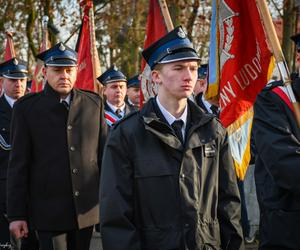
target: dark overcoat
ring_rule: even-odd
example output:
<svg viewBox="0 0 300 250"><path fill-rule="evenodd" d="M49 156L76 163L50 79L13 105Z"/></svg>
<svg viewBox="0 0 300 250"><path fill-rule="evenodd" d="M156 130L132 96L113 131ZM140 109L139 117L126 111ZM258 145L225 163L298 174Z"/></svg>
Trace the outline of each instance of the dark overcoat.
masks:
<svg viewBox="0 0 300 250"><path fill-rule="evenodd" d="M293 111L289 107L277 94L272 91L273 89L283 85L282 82L274 82L266 87L258 96L254 108L253 133L256 150L255 178L257 195L261 213L260 230L260 249L278 249L282 250L289 249L300 250L300 239L299 235L300 229L300 130L296 122Z"/></svg>
<svg viewBox="0 0 300 250"><path fill-rule="evenodd" d="M96 94L79 90L73 89L71 93L71 102L69 110L61 103L59 95L47 83L45 89L40 93L28 95L17 101L14 107L12 122L12 148L9 162L8 175L8 214L9 220L29 220L34 229L47 231L66 230L88 227L99 222L99 205L98 196L100 167L103 147L107 131L103 113L103 104L101 98Z"/></svg>
<svg viewBox="0 0 300 250"><path fill-rule="evenodd" d="M10 125L12 113L12 109L9 104L6 100L4 95L0 97L0 212L2 212L6 210L6 182L7 176L8 160L11 147L10 146Z"/></svg>
<svg viewBox="0 0 300 250"><path fill-rule="evenodd" d="M193 103L189 101L189 128L187 133L185 146L183 146L170 127L157 112L158 108L155 100L151 99L140 112L134 112L116 124L112 129L105 150L103 158L100 191L100 210L102 241L104 250L132 249L163 250L178 250L227 249L236 250L244 248L240 223L240 200L235 171L228 144L227 135L224 129L213 115L205 114Z"/></svg>
<svg viewBox="0 0 300 250"><path fill-rule="evenodd" d="M7 194L6 196L7 184L6 186L7 178L7 171L9 155L11 147L10 144L10 126L12 111L11 107L4 96L0 96L0 244L5 244L10 242L9 229L7 220L5 216L6 212L6 200Z"/></svg>

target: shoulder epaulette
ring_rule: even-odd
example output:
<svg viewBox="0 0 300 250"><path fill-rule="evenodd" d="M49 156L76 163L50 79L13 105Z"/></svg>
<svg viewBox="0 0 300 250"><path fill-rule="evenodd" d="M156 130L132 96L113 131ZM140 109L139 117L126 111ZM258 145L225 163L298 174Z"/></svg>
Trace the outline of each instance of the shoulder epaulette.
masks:
<svg viewBox="0 0 300 250"><path fill-rule="evenodd" d="M90 90L82 89L76 89L79 91L84 93L88 93L92 94L96 96L99 96L99 94L94 92Z"/></svg>
<svg viewBox="0 0 300 250"><path fill-rule="evenodd" d="M94 100L95 101L96 101L100 99L102 102L102 98L99 94L92 91L80 89L76 89L76 91L82 94L83 94L88 97Z"/></svg>

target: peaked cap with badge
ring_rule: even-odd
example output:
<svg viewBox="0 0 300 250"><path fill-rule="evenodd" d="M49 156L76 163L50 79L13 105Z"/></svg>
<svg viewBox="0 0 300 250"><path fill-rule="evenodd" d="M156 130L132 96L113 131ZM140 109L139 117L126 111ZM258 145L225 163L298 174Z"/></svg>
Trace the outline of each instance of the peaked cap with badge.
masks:
<svg viewBox="0 0 300 250"><path fill-rule="evenodd" d="M23 79L28 77L28 73L27 64L25 61L17 59L18 58L13 58L0 64L0 77L2 77L12 79Z"/></svg>
<svg viewBox="0 0 300 250"><path fill-rule="evenodd" d="M188 60L200 60L192 44L183 30L181 26L179 26L154 43L143 51L142 54L144 58L152 70L154 69L155 65L160 64L164 64L173 62L177 61Z"/></svg>
<svg viewBox="0 0 300 250"><path fill-rule="evenodd" d="M132 77L133 78L128 79L127 84L127 88L136 87L134 88L139 88L140 86L140 82L139 75L136 75Z"/></svg>
<svg viewBox="0 0 300 250"><path fill-rule="evenodd" d="M54 66L58 67L73 66L77 66L77 52L69 47L60 42L51 48L43 52L36 56L36 57L44 62L45 66Z"/></svg>
<svg viewBox="0 0 300 250"><path fill-rule="evenodd" d="M107 70L101 75L97 78L103 85L107 85L107 84L120 81L124 81L127 82L126 77L122 72L118 70L118 68L114 65Z"/></svg>
<svg viewBox="0 0 300 250"><path fill-rule="evenodd" d="M298 33L290 37L292 41L293 40L295 42L297 51L300 52L300 33Z"/></svg>
<svg viewBox="0 0 300 250"><path fill-rule="evenodd" d="M202 64L198 69L198 79L205 79L207 77L208 71L208 64Z"/></svg>

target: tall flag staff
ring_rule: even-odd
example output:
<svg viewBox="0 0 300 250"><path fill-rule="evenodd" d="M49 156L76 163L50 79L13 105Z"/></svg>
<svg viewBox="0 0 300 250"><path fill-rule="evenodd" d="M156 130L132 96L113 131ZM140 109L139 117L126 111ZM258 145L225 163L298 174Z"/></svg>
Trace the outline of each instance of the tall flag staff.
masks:
<svg viewBox="0 0 300 250"><path fill-rule="evenodd" d="M42 91L45 84L42 72L43 64L43 62L39 60L38 59L34 73L33 80L32 78L31 92L38 92ZM48 25L49 17L47 16L43 16L42 21L42 42L40 48L40 53L50 48L49 36L48 31Z"/></svg>
<svg viewBox="0 0 300 250"><path fill-rule="evenodd" d="M205 98L213 100L218 99L221 110L220 117L223 126L227 128L231 152L233 157L237 175L241 181L244 179L250 160L250 142L253 113L253 105L257 95L268 82L274 67L274 59L268 45L263 24L255 0L239 1L241 0L213 0L213 13L211 27L208 90ZM247 35L244 34L246 29Z"/></svg>
<svg viewBox="0 0 300 250"><path fill-rule="evenodd" d="M97 81L97 77L101 75L101 71L99 58L98 53L96 46L95 27L94 22L93 1L89 0L83 0L80 4L84 9L84 14L82 19L82 23L76 46L76 50L78 53L78 70L76 84L75 82L75 87L96 92L97 93L101 93L101 84Z"/></svg>
<svg viewBox="0 0 300 250"><path fill-rule="evenodd" d="M174 28L168 9L167 4L165 0L149 0L149 10L147 19L146 32L146 36L144 44L144 48L149 47L153 43L162 37L168 32L174 29ZM141 85L140 92L141 90L140 107L142 107L144 102L157 93L157 87L151 78L151 71L150 67L146 63L144 59L142 59L141 70L142 74L140 75Z"/></svg>
<svg viewBox="0 0 300 250"><path fill-rule="evenodd" d="M285 89L283 90L286 94L293 105L295 117L300 129L300 106L296 99L293 91L291 86L291 82L289 70L286 63L276 32L265 0L256 0L257 5L261 13L262 20L268 39L270 45L274 55L282 80L283 80Z"/></svg>

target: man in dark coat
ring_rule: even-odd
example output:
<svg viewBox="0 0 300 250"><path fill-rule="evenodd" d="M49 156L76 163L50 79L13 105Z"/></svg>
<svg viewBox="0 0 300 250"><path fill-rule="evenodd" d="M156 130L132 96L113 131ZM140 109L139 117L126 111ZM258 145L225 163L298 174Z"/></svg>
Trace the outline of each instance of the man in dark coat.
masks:
<svg viewBox="0 0 300 250"><path fill-rule="evenodd" d="M135 250L145 249L150 250L171 250L230 249L234 250L243 249L243 242L240 221L240 200L236 177L232 159L230 153L226 131L213 115L203 113L196 104L187 100L192 93L197 77L198 57L182 28L178 27L143 51L143 55L152 70L152 78L158 85L158 95L147 102L140 112L133 112L112 127L103 158L100 191L100 209L102 240L104 250L118 249Z"/></svg>
<svg viewBox="0 0 300 250"><path fill-rule="evenodd" d="M256 187L261 216L260 217L259 239L260 244L259 249L300 250L300 240L299 236L300 226L300 130L295 119L294 110L281 81L277 81L269 84L258 96L254 108L253 133L256 151L255 176ZM295 96L298 102L300 101L300 79L298 78L292 84ZM300 51L300 46L297 50Z"/></svg>
<svg viewBox="0 0 300 250"><path fill-rule="evenodd" d="M127 81L127 94L126 103L130 106L137 110L139 109L140 105L140 82L139 75L135 75Z"/></svg>
<svg viewBox="0 0 300 250"><path fill-rule="evenodd" d="M45 65L43 72L47 82L42 92L25 96L16 102L13 113L12 123L11 152L8 171L8 216L11 232L18 238L26 237L28 230L28 222L38 234L41 250L85 250L89 248L93 225L99 222L99 210L98 192L100 165L103 146L106 136L106 126L101 98L94 93L73 89L77 73L77 53L60 42L52 48L38 55Z"/></svg>
<svg viewBox="0 0 300 250"><path fill-rule="evenodd" d="M202 64L198 69L198 78L194 89L195 101L200 107L202 109L207 113L209 113L219 116L219 109L217 105L212 104L206 100L205 99L204 95L207 90L207 84L208 68L208 64Z"/></svg>
<svg viewBox="0 0 300 250"><path fill-rule="evenodd" d="M103 93L105 97L105 102L104 106L105 114L106 121L109 127L110 127L117 121L123 118L127 114L136 109L125 103L126 92L128 87L126 86L127 82L125 75L114 66L113 66L106 70L103 74L97 78L99 82L103 84Z"/></svg>
<svg viewBox="0 0 300 250"><path fill-rule="evenodd" d="M9 226L6 216L6 201L7 197L6 192L7 173L9 154L11 149L10 140L10 126L13 106L16 101L24 95L26 89L27 75L27 67L25 62L16 58L13 58L0 64L0 75L4 93L0 98L0 249L17 249L20 242L16 242L15 240L10 241ZM31 250L35 247L31 245Z"/></svg>

